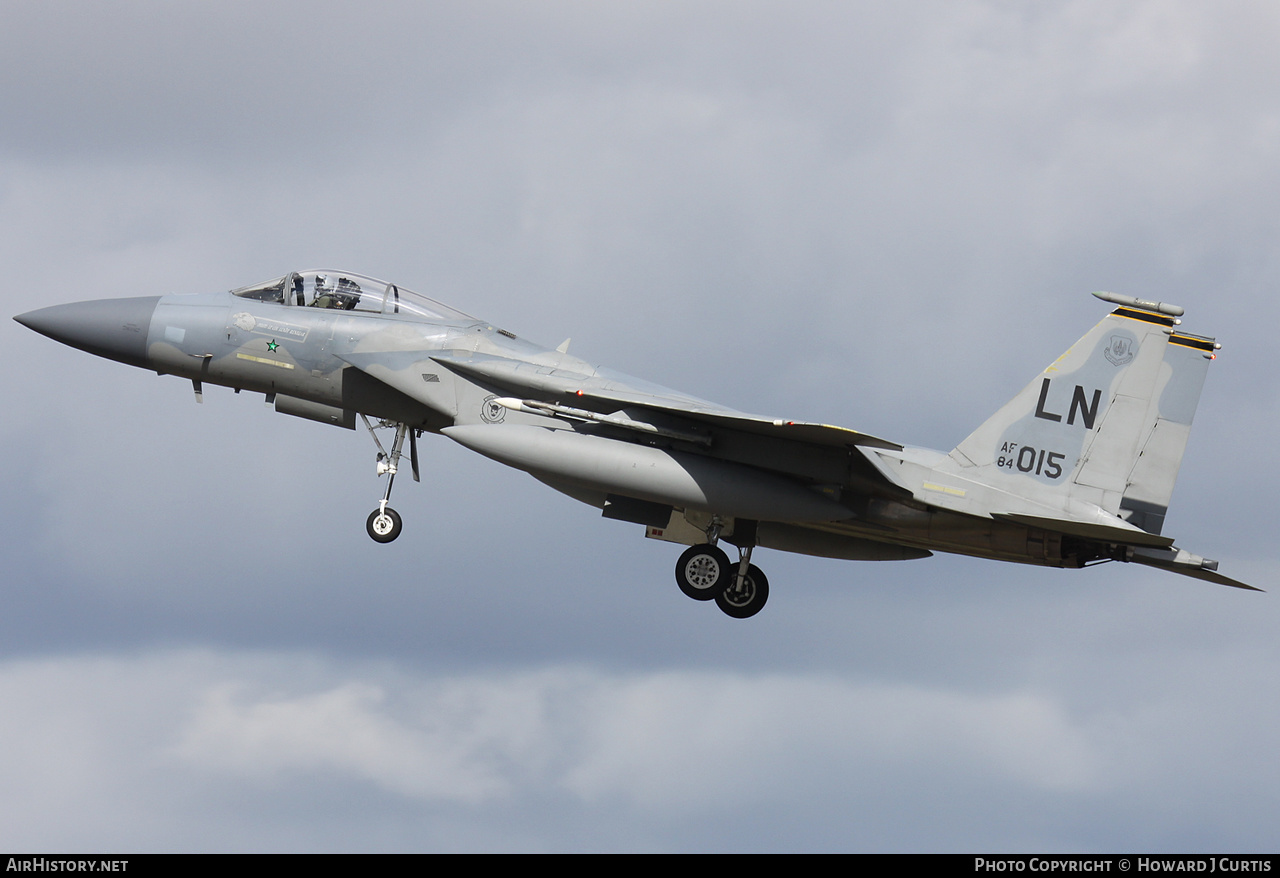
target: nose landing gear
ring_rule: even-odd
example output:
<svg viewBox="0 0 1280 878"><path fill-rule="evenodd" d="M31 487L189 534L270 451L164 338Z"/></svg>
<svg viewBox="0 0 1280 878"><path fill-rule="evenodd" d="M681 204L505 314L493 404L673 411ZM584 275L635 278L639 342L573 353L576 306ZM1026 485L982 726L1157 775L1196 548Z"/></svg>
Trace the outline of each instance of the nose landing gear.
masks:
<svg viewBox="0 0 1280 878"><path fill-rule="evenodd" d="M396 539L402 531L402 518L388 503L402 453L403 444L407 434L410 442L410 453L413 479L420 482L416 440L418 431L403 422L380 421L378 427L395 427L396 431L390 454L386 452L376 434L375 429L366 416L360 415L379 450L377 457L377 474L388 476L384 495L378 507L367 517L366 530L370 537L379 543L388 543Z"/></svg>

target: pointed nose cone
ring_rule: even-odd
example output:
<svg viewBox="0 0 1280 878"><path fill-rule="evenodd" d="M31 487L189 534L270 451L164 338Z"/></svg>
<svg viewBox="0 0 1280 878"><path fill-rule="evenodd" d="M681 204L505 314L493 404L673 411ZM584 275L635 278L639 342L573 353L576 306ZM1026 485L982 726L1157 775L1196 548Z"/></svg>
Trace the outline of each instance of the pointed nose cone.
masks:
<svg viewBox="0 0 1280 878"><path fill-rule="evenodd" d="M25 326L60 342L93 354L135 366L146 367L147 337L152 317L160 296L98 300L52 306L18 315L14 319Z"/></svg>

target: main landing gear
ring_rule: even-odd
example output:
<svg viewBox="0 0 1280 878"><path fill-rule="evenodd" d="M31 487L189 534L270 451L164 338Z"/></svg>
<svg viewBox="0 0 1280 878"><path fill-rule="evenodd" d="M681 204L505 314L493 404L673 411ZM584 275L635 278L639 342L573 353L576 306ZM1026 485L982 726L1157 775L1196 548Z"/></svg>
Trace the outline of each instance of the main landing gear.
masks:
<svg viewBox="0 0 1280 878"><path fill-rule="evenodd" d="M713 600L724 613L735 618L749 618L761 610L768 599L768 581L762 571L750 562L753 545L739 546L740 561L732 563L726 553L718 547L720 527L716 522L708 529L708 543L693 546L683 552L677 563L675 573L677 584L685 595L699 601Z"/></svg>
<svg viewBox="0 0 1280 878"><path fill-rule="evenodd" d="M717 606L726 614L734 618L744 619L755 615L763 608L768 598L768 582L763 572L756 566L748 562L750 551L749 547L743 550L745 556L740 565L746 564L746 571L734 571L732 584L716 599Z"/></svg>
<svg viewBox="0 0 1280 878"><path fill-rule="evenodd" d="M379 476L386 474L388 478L384 495L378 507L367 518L366 529L370 537L379 543L389 543L400 535L402 528L402 517L388 505L394 480L402 454L403 444L407 434L410 444L410 456L414 481L420 481L416 440L418 431L403 422L380 421L378 427L395 427L396 431L390 454L386 452L367 417L360 415L379 450L377 457L377 472Z"/></svg>

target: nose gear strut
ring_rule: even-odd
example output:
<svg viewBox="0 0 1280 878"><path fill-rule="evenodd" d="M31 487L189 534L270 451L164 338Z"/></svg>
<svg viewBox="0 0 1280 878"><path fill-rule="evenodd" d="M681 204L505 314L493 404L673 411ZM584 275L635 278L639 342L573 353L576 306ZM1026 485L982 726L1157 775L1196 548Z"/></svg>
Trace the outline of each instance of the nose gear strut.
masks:
<svg viewBox="0 0 1280 878"><path fill-rule="evenodd" d="M370 537L379 543L389 543L400 535L402 528L402 517L388 505L405 438L409 437L412 474L415 481L420 481L416 439L419 431L402 422L379 421L377 427L394 427L396 431L390 454L386 451L376 434L374 426L362 412L361 418L378 448L377 463L378 476L387 475L387 482L383 497L377 509L371 512L366 522L366 528Z"/></svg>

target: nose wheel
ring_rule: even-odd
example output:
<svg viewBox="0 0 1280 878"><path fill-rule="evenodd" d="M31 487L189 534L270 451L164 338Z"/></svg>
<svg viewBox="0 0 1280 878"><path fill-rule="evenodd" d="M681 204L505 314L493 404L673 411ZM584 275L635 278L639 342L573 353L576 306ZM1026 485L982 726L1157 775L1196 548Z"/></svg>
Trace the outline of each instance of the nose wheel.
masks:
<svg viewBox="0 0 1280 878"><path fill-rule="evenodd" d="M393 541L400 535L402 528L402 518L394 509L388 507L377 509L370 513L366 522L366 528L370 537L379 543L387 543Z"/></svg>

